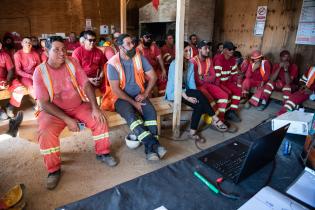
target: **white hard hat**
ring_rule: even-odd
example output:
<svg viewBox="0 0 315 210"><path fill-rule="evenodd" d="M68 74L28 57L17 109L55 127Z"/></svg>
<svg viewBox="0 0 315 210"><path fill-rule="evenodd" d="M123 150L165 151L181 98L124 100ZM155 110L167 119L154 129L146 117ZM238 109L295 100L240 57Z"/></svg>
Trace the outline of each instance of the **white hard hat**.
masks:
<svg viewBox="0 0 315 210"><path fill-rule="evenodd" d="M141 142L137 140L137 139L136 135L132 134L128 134L125 138L125 140L127 147L131 149L135 149L140 146L140 144Z"/></svg>

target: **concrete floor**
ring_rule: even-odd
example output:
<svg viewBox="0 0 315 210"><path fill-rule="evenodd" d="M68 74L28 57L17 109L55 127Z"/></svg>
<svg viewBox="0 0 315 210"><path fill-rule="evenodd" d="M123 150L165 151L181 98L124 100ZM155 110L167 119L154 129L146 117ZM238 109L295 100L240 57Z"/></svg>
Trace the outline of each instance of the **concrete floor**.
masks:
<svg viewBox="0 0 315 210"><path fill-rule="evenodd" d="M0 137L0 196L13 186L19 183L23 183L26 187L24 198L27 203L27 210L42 210L53 209L62 205L82 199L126 181L150 172L184 158L199 151L192 140L180 141L172 141L162 136L171 136L169 128L164 127L162 131L161 144L165 145L168 150L168 154L162 161L154 163L146 162L143 150L143 146L134 150L127 149L123 140L128 131L128 126L121 126L111 129L110 133L113 153L119 160L119 165L114 168L110 168L103 164L95 160L93 142L89 131L80 132L74 136L67 138L61 140L62 164L62 169L63 173L59 184L55 190L49 191L45 189L45 182L47 174L43 164L43 160L39 152L39 148L38 144L23 139L17 138ZM279 104L272 102L264 112L260 112L253 108L246 110L242 109L240 114L243 119L241 123L236 124L239 128L238 132L234 134L227 133L223 134L210 129L205 130L201 133L208 141L200 147L206 148L219 143L248 130L268 118L270 114L274 114L280 108ZM26 118L32 118L32 112L29 108L25 114ZM184 118L189 118L189 112ZM181 137L185 139L186 132Z"/></svg>

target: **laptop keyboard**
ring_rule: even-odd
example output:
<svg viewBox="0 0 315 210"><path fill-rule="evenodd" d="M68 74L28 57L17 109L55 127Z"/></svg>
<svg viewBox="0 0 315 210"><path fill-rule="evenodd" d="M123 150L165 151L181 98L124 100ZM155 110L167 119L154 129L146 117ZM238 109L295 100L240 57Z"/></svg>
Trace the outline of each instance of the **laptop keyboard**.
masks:
<svg viewBox="0 0 315 210"><path fill-rule="evenodd" d="M237 154L233 154L233 159L230 158L228 159L221 160L212 165L216 170L220 172L224 175L233 180L238 177L239 174L242 166L242 164L246 157L247 153L247 150L245 153L245 151Z"/></svg>

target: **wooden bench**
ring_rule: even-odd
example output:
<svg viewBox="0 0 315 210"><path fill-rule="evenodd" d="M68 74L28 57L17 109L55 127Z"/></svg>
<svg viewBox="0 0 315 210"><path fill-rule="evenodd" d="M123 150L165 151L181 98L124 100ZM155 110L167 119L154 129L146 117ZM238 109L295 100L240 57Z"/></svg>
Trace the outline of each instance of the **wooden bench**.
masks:
<svg viewBox="0 0 315 210"><path fill-rule="evenodd" d="M6 89L4 90L0 90L0 100L10 99L11 97L11 93ZM28 95L29 93L27 89L25 88L23 88L24 94L24 95Z"/></svg>
<svg viewBox="0 0 315 210"><path fill-rule="evenodd" d="M161 116L173 113L173 103L165 100L164 97L158 97L156 98L151 98L150 100L156 110L157 116L158 131L160 135L161 127ZM31 120L26 120L22 122L21 127L20 125L18 136L21 138L29 140L35 142L37 141L37 134L38 126L37 121L35 118ZM105 111L105 115L106 115L109 126L109 127L113 127L126 124L126 122L119 114L115 112ZM73 134L73 132L69 131L67 127L61 132L60 138L68 137L69 136ZM183 107L183 111L190 111L191 109L190 107L184 106ZM0 130L6 131L4 127L2 130L0 125Z"/></svg>
<svg viewBox="0 0 315 210"><path fill-rule="evenodd" d="M283 101L283 95L282 93L277 91L273 91L271 97L271 98L276 100ZM315 101L307 100L305 101L304 101L302 105L304 105L302 106L308 108L312 109L315 109Z"/></svg>

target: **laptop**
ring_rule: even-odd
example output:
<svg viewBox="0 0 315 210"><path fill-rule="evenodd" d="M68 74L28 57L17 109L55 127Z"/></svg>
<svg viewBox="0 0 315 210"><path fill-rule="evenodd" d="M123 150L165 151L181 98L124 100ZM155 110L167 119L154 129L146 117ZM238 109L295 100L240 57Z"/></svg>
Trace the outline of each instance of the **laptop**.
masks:
<svg viewBox="0 0 315 210"><path fill-rule="evenodd" d="M285 136L290 124L288 124L268 134L262 135L256 139L255 136L257 135L251 135L251 131L237 137L235 137L235 141L232 142L206 154L199 158L198 159L218 172L226 179L233 181L234 183L238 183L270 162L274 159L281 144ZM247 141L249 137L252 141Z"/></svg>

